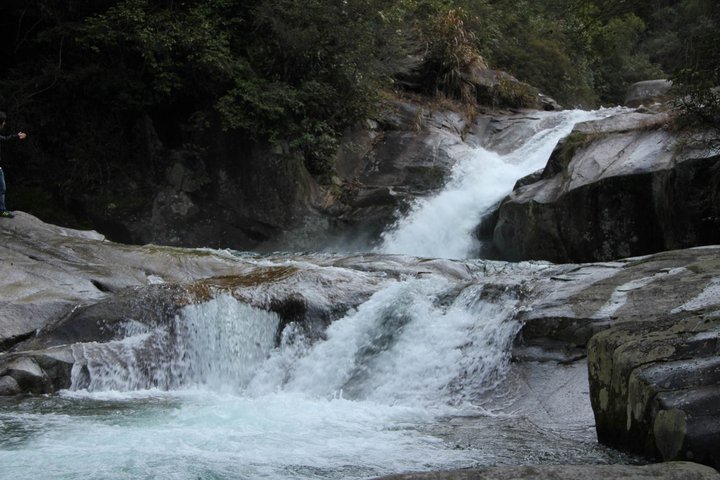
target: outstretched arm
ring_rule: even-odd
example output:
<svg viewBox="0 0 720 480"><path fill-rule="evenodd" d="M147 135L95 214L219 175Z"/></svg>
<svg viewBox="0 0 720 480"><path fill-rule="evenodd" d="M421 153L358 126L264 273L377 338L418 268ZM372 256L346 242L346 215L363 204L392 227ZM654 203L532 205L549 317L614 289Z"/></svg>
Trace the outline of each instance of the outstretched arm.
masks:
<svg viewBox="0 0 720 480"><path fill-rule="evenodd" d="M23 132L19 132L19 133L11 135L3 136L5 135L0 135L0 141L21 140L27 138L27 134Z"/></svg>

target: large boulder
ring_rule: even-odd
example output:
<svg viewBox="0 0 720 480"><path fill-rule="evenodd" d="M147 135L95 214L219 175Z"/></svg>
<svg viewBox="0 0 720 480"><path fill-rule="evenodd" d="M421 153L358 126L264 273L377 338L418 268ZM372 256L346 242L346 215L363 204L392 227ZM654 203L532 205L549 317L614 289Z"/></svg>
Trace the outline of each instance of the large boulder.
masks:
<svg viewBox="0 0 720 480"><path fill-rule="evenodd" d="M712 143L701 135L682 135L664 128L668 121L666 114L647 114L628 112L597 121L581 123L556 149L539 179L533 182L520 182L500 207L492 238L502 258L510 260L544 259L556 262L586 262L619 258L693 246L720 243L720 156L708 145Z"/></svg>
<svg viewBox="0 0 720 480"><path fill-rule="evenodd" d="M620 448L664 460L686 459L720 467L720 458L717 454L720 443L720 324L720 281L716 271L720 264L717 248L702 248L685 251L674 258L685 260L672 266L666 263L671 257L670 253L639 261L644 269L648 263L667 266L666 273L634 279L623 286L625 298L623 307L613 313L612 327L593 336L588 345L588 361L591 399L594 409L599 440ZM642 290L649 290L652 294L643 294ZM676 299L672 308L671 298Z"/></svg>
<svg viewBox="0 0 720 480"><path fill-rule="evenodd" d="M12 354L0 355L0 395L15 395L23 393L40 394L49 394L67 388L71 385L72 371L75 359L69 346L64 345L60 347L47 349L42 351L34 351Z"/></svg>
<svg viewBox="0 0 720 480"><path fill-rule="evenodd" d="M664 103L670 99L670 90L672 87L672 82L664 79L657 79L638 82L630 86L626 95L624 105L631 107L638 107L642 105L648 107Z"/></svg>
<svg viewBox="0 0 720 480"><path fill-rule="evenodd" d="M250 264L239 265L232 255L206 250L193 250L151 245L132 247L111 242L95 232L74 230L51 225L23 212L17 212L15 218L4 223L0 233L0 292L0 351L7 349L31 336L48 325L68 316L81 306L100 302L130 287L146 287L161 283L189 283L206 278L228 275L241 275L255 269Z"/></svg>
<svg viewBox="0 0 720 480"><path fill-rule="evenodd" d="M517 316L524 323L512 353L517 360L572 362L587 355L591 401L599 440L616 448L663 460L690 460L718 467L717 451L720 444L720 299L720 248L716 246L666 252L650 256L601 263L548 267L553 273L533 281L534 300Z"/></svg>
<svg viewBox="0 0 720 480"><path fill-rule="evenodd" d="M594 336L589 347L589 362L592 401L596 417L598 437L600 441L620 448L665 460L687 459L720 467L720 459L717 454L720 443L720 360L720 343L717 333L720 329L720 314L704 311L657 318L637 324L620 325Z"/></svg>

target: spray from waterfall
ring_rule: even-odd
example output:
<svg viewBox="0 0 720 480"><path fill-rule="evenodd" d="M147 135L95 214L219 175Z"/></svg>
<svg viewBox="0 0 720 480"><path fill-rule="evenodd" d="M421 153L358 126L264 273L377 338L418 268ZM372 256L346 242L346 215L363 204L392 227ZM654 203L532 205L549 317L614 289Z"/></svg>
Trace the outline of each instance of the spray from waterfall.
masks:
<svg viewBox="0 0 720 480"><path fill-rule="evenodd" d="M75 362L72 373L72 388L93 391L117 390L122 391L153 389L170 390L184 388L204 388L216 391L239 391L252 379L253 373L273 349L279 319L276 314L249 306L236 300L231 295L221 295L207 303L187 306L166 325L151 328L132 321L126 326L123 339L105 343L80 343L72 346Z"/></svg>

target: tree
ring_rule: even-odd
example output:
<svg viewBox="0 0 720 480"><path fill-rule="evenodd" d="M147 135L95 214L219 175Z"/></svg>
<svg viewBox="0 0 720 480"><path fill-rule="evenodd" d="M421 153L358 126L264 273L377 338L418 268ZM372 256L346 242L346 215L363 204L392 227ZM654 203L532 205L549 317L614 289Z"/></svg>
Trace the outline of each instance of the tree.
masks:
<svg viewBox="0 0 720 480"><path fill-rule="evenodd" d="M718 48L720 41L720 4L712 0L696 0L686 5L698 13L698 22L684 38L682 45L684 51L683 60L673 76L676 91L680 97L678 108L688 122L699 123L720 130L720 52Z"/></svg>

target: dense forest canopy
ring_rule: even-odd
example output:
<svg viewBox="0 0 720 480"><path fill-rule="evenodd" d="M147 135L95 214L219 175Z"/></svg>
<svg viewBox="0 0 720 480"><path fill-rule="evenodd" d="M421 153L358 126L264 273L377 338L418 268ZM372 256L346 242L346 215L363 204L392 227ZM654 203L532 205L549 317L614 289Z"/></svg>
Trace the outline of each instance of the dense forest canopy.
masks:
<svg viewBox="0 0 720 480"><path fill-rule="evenodd" d="M426 94L462 97L454 86L464 70L480 63L508 72L567 106L595 106L621 103L629 83L654 78L672 78L685 99L684 109L702 121L718 124L720 106L715 88L718 84L720 8L715 0L403 0L392 2L377 0L215 0L210 2L197 0L4 0L0 8L0 108L9 113L11 127L28 129L33 147L13 156L33 160L18 165L20 179L67 198L104 189L106 185L151 177L160 168L141 153L151 147L132 141L140 119L149 118L165 147L193 146L201 150L216 131L232 132L250 141L277 143L298 154L310 172L320 177L332 169L331 159L344 129L373 114L383 96L400 95L409 90ZM127 178L129 168L136 170L136 178Z"/></svg>

